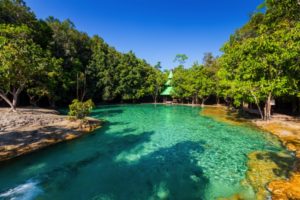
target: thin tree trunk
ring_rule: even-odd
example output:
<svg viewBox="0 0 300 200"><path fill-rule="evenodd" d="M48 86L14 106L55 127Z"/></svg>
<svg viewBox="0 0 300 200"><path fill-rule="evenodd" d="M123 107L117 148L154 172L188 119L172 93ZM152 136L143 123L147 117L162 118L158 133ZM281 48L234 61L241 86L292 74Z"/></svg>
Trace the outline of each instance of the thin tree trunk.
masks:
<svg viewBox="0 0 300 200"><path fill-rule="evenodd" d="M36 100L34 95L32 95L32 96L28 94L27 95L29 98L30 104L35 107L37 107L37 104L40 99L40 98L39 96Z"/></svg>
<svg viewBox="0 0 300 200"><path fill-rule="evenodd" d="M266 120L270 120L271 118L271 97L272 99L271 93L269 93L266 103Z"/></svg>
<svg viewBox="0 0 300 200"><path fill-rule="evenodd" d="M298 113L300 116L300 98L298 98Z"/></svg>
<svg viewBox="0 0 300 200"><path fill-rule="evenodd" d="M253 96L254 99L257 106L262 120L264 119L264 116L261 109L257 98L252 91L250 91L252 96Z"/></svg>
<svg viewBox="0 0 300 200"><path fill-rule="evenodd" d="M21 87L16 90L14 89L12 94L13 96L12 106L11 111L16 112L16 109L18 101L19 94L21 93L22 89L22 87Z"/></svg>
<svg viewBox="0 0 300 200"><path fill-rule="evenodd" d="M76 81L76 96L79 101L79 83L78 78L78 74L77 72Z"/></svg>
<svg viewBox="0 0 300 200"><path fill-rule="evenodd" d="M225 100L226 103L228 108L230 108L231 101L229 97L226 97Z"/></svg>
<svg viewBox="0 0 300 200"><path fill-rule="evenodd" d="M152 95L155 105L157 102L157 95L158 91L155 87L155 92L153 96Z"/></svg>
<svg viewBox="0 0 300 200"><path fill-rule="evenodd" d="M297 114L297 107L298 109L297 104L297 98L294 97L292 100L292 112L293 114Z"/></svg>
<svg viewBox="0 0 300 200"><path fill-rule="evenodd" d="M220 100L219 96L216 96L216 100L218 102L216 102L218 106L220 104Z"/></svg>
<svg viewBox="0 0 300 200"><path fill-rule="evenodd" d="M270 120L271 118L271 98L272 96L270 92L267 99L266 99L264 111L265 111L265 120Z"/></svg>
<svg viewBox="0 0 300 200"><path fill-rule="evenodd" d="M206 101L209 97L205 98L202 98L201 108L202 107L204 107Z"/></svg>
<svg viewBox="0 0 300 200"><path fill-rule="evenodd" d="M83 89L81 98L81 102L83 102L84 99L86 94L86 73L84 73L84 78Z"/></svg>
<svg viewBox="0 0 300 200"><path fill-rule="evenodd" d="M10 107L13 108L13 106L12 102L8 99L6 95L0 92L0 97L8 104L9 104Z"/></svg>
<svg viewBox="0 0 300 200"><path fill-rule="evenodd" d="M264 109L264 118L262 119L266 120L267 120L266 114L267 116L267 111L266 107L267 107L265 102Z"/></svg>

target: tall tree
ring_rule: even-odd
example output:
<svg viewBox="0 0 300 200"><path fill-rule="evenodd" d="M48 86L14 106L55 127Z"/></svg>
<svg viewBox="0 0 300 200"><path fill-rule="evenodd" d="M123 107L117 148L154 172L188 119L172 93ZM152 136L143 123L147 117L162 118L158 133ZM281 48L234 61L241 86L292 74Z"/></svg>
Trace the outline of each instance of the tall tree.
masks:
<svg viewBox="0 0 300 200"><path fill-rule="evenodd" d="M146 93L148 93L153 97L154 103L157 103L157 99L159 95L162 90L165 83L167 79L166 74L164 74L157 68L159 67L154 67L156 68L149 68L149 70L145 86L147 91Z"/></svg>
<svg viewBox="0 0 300 200"><path fill-rule="evenodd" d="M223 69L223 76L228 84L233 97L237 105L245 100L256 103L260 110L260 102L264 102L264 112L260 111L261 117L265 119L270 119L271 115L271 99L274 97L280 97L289 94L294 94L299 84L299 70L298 71L299 61L296 55L299 55L299 12L297 13L293 7L300 9L298 2L296 0L284 1L272 1L266 0L266 10L265 14L261 13L256 14L251 18L250 22L237 32L223 48L224 52L222 59ZM289 6L291 13L282 12Z"/></svg>
<svg viewBox="0 0 300 200"><path fill-rule="evenodd" d="M45 69L48 64L48 58L44 56L48 54L42 50L39 45L38 45L33 42L31 29L24 25L20 26L6 25L2 24L0 27L0 67L0 97L4 99L10 106L12 111L16 111L17 104L19 95L25 88L27 86L34 81L33 78L39 74ZM12 96L12 100L10 99L10 95Z"/></svg>
<svg viewBox="0 0 300 200"><path fill-rule="evenodd" d="M87 34L76 30L75 25L69 20L60 21L52 17L47 18L47 23L51 28L53 33L51 42L50 43L50 48L52 53L55 57L63 60L62 67L61 79L60 79L62 87L57 89L55 93L62 98L65 103L70 101L76 97L76 92L77 74L85 73L88 63L89 65L91 54L91 43L90 39Z"/></svg>

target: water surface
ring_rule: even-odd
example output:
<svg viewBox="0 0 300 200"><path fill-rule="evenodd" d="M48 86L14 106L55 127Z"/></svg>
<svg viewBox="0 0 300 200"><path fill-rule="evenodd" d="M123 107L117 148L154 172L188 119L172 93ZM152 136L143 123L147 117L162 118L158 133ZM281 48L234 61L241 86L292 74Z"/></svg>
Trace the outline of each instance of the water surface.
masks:
<svg viewBox="0 0 300 200"><path fill-rule="evenodd" d="M284 151L279 142L273 137L250 127L232 125L215 121L208 117L201 116L199 107L152 105L127 105L123 106L101 106L93 111L93 117L106 120L103 127L93 133L76 140L59 144L5 163L0 164L0 199L90 199L120 199L124 200L137 199L214 199L218 197L227 197L239 192L246 193L251 199L253 194L251 188L242 186L240 182L244 179L247 168L247 155L254 151L266 151L275 152Z"/></svg>

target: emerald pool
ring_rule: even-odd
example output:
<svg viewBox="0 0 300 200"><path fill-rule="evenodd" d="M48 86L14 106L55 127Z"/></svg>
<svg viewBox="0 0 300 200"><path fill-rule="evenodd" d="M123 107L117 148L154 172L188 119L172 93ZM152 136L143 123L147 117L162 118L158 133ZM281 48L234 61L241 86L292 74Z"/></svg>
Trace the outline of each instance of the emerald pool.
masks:
<svg viewBox="0 0 300 200"><path fill-rule="evenodd" d="M201 115L201 108L197 107L143 104L143 105L102 106L98 107L93 111L92 116L106 121L102 128L77 140L62 143L18 158L4 163L0 163L0 199L84 199L102 200L161 199L205 199L210 200L219 197L228 197L239 192L248 193L250 199L253 192L251 188L243 186L241 182L245 177L247 169L247 154L256 151L265 151L276 152L285 151L277 139L248 126L240 126L223 123Z"/></svg>

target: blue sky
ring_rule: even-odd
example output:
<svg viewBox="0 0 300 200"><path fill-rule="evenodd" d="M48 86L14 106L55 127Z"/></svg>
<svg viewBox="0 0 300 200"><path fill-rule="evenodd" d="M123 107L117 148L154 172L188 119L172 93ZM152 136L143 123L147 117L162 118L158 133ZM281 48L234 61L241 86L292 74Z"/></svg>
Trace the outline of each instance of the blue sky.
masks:
<svg viewBox="0 0 300 200"><path fill-rule="evenodd" d="M189 59L185 66L191 65L195 61L202 62L204 52L211 52L215 55L221 55L219 49L229 38L230 34L247 22L251 13L255 11L258 5L262 3L262 0L219 0L215 1L193 0L24 0L27 4L36 14L38 18L46 19L49 16L53 16L61 20L65 19L69 19L75 23L78 30L86 32L90 35L98 34L109 44L122 52L134 51L137 56L144 59L152 65L161 60L163 68L170 69L177 65L173 61L176 54L181 53L188 55Z"/></svg>

